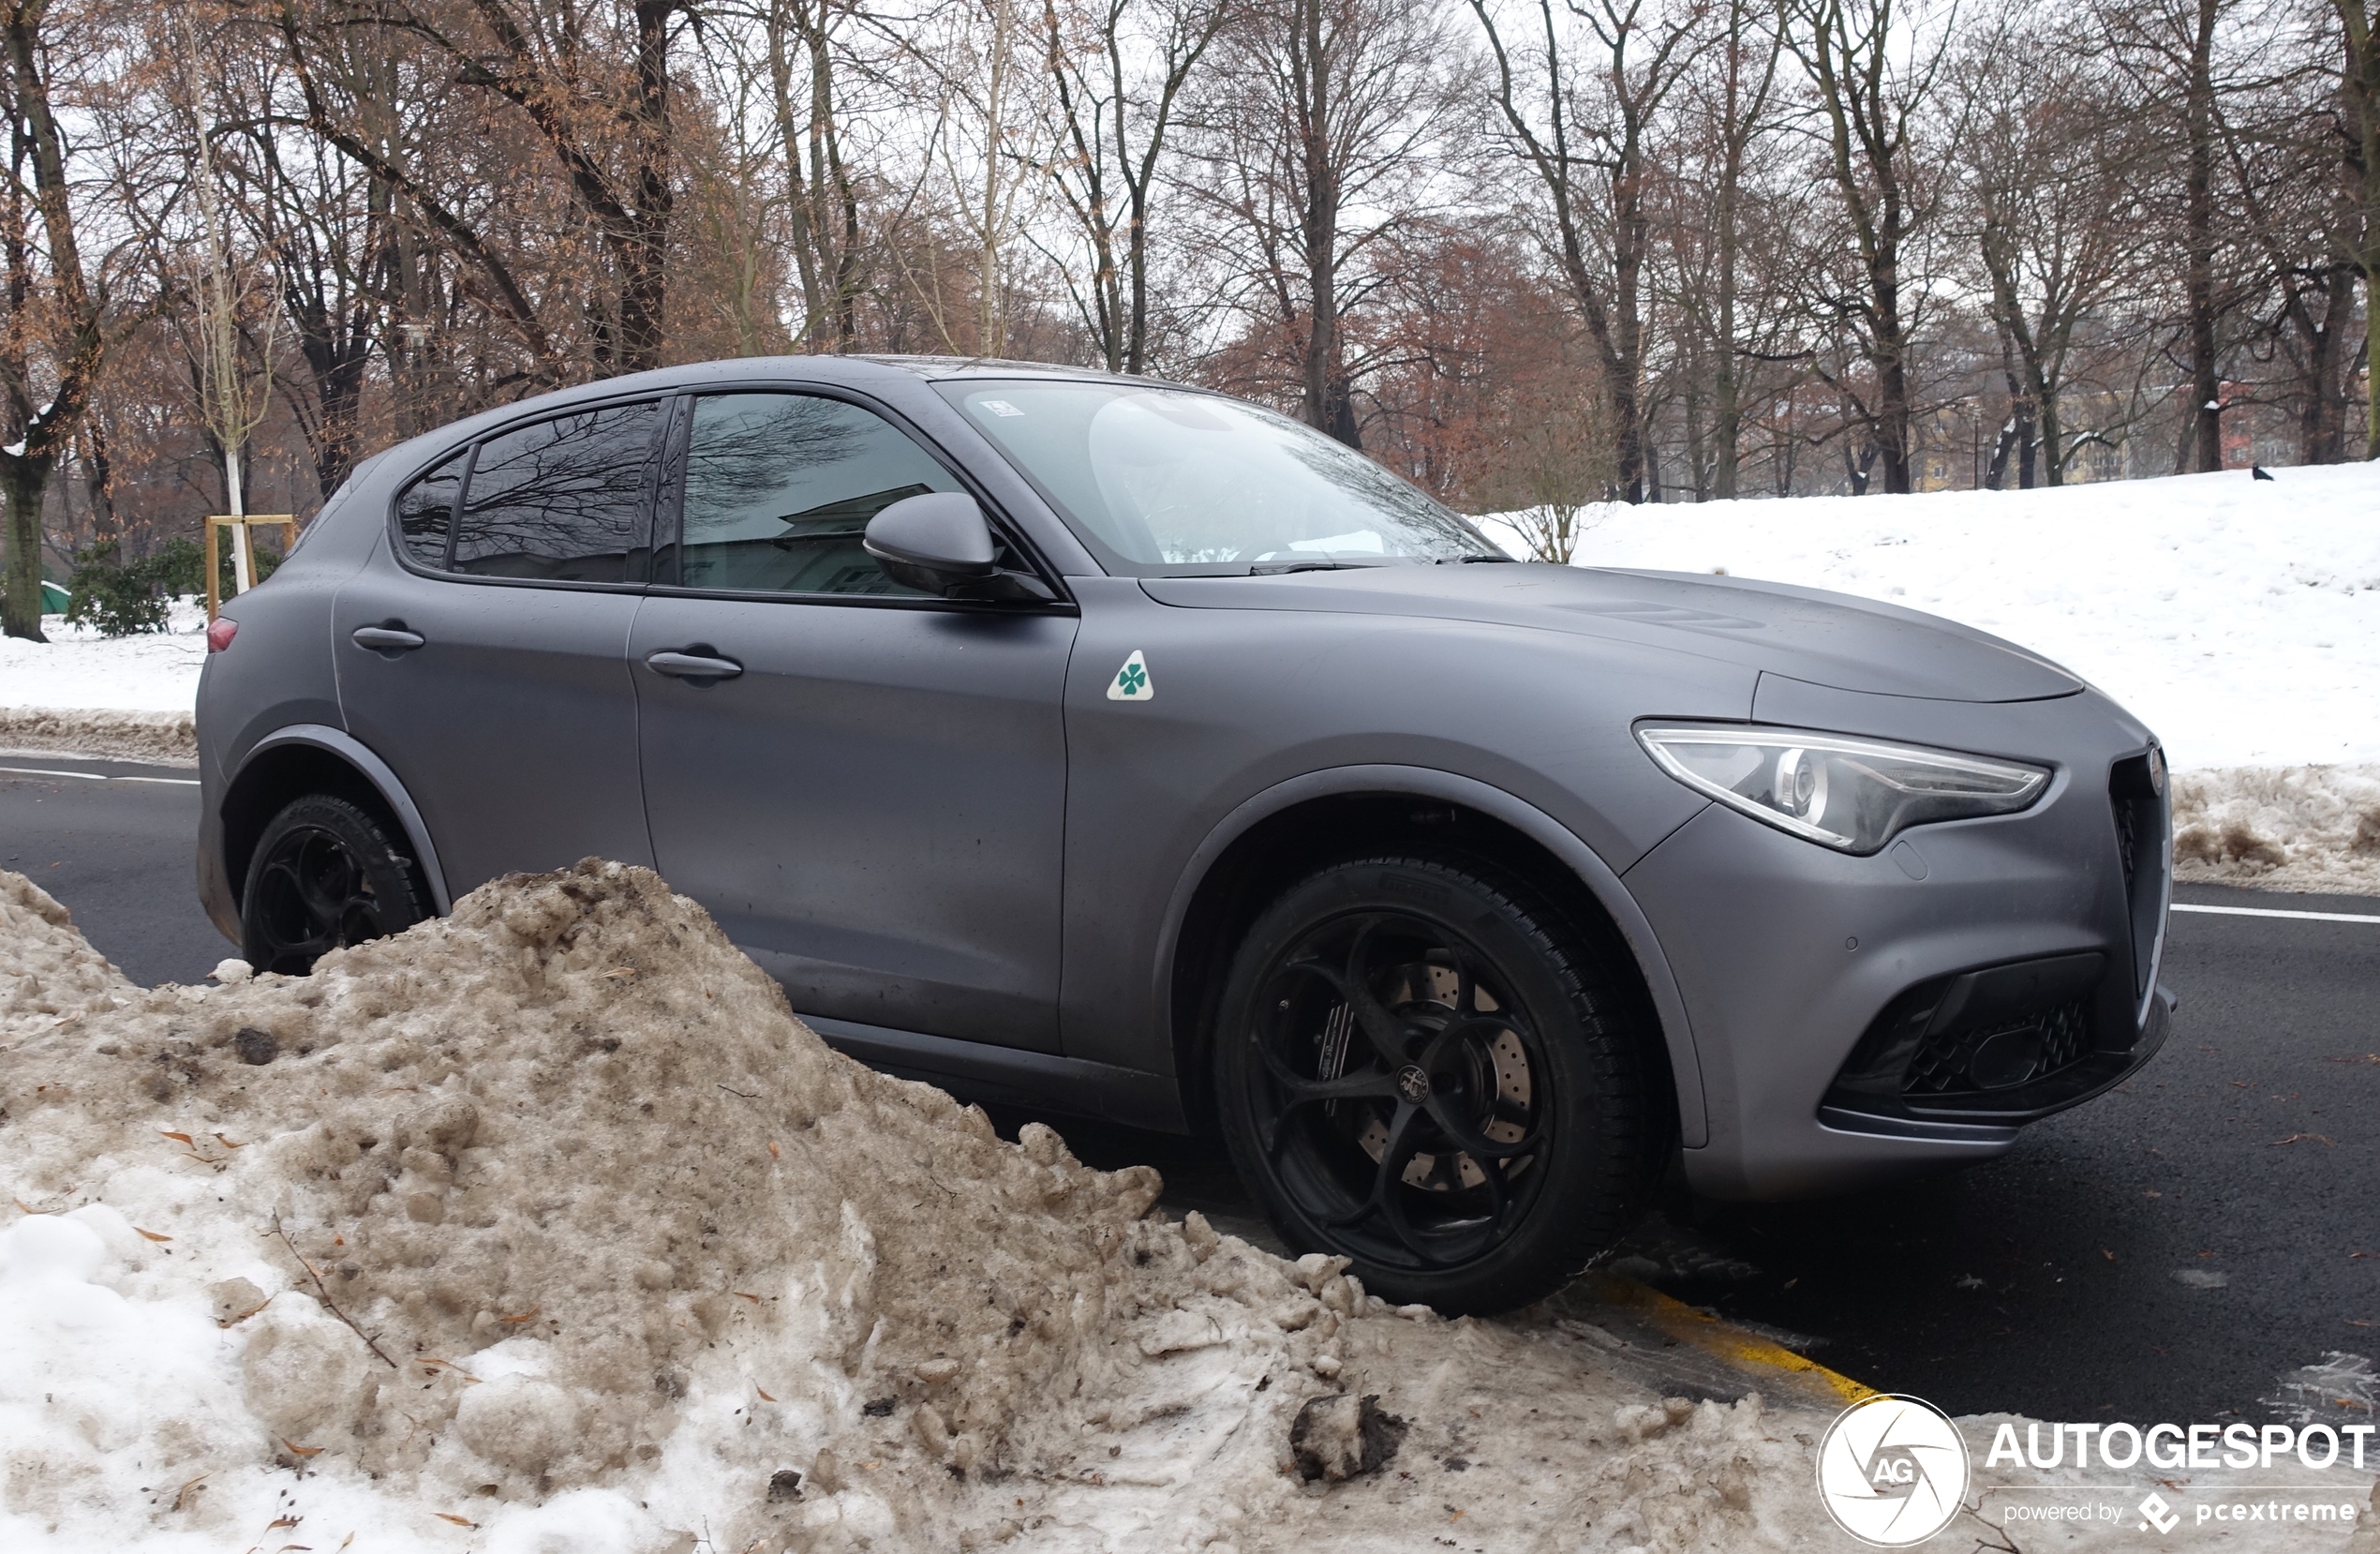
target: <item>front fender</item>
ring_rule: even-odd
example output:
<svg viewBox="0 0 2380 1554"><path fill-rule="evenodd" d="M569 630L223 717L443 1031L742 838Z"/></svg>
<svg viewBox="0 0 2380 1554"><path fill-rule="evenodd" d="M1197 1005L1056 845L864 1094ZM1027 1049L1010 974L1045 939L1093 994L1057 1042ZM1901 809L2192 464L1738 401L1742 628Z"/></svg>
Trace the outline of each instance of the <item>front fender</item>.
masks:
<svg viewBox="0 0 2380 1554"><path fill-rule="evenodd" d="M1584 885L1612 919L1629 946L1653 1003L1675 1081L1682 1142L1688 1148L1707 1143L1707 1124L1700 1062L1680 988L1649 921L1615 872L1579 837L1536 807L1495 786L1453 772L1397 765L1359 765L1315 770L1275 784L1243 801L1214 827L1192 855L1168 898L1151 972L1151 1009L1168 1009L1174 966L1183 927L1201 882L1231 845L1265 819L1301 804L1335 796L1397 794L1463 805L1510 826L1546 850Z"/></svg>

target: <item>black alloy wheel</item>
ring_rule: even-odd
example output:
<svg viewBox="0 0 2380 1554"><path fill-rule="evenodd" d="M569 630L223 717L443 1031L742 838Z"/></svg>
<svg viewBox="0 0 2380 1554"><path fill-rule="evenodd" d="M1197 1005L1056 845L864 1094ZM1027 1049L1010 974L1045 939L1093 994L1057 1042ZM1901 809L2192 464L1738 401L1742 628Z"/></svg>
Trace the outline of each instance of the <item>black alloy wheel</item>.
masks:
<svg viewBox="0 0 2380 1554"><path fill-rule="evenodd" d="M1665 1131L1648 1109L1639 1022L1599 964L1556 912L1484 863L1380 858L1327 868L1287 892L1251 929L1232 966L1215 1046L1217 1096L1234 1161L1294 1250L1342 1253L1372 1293L1455 1313L1508 1310L1557 1290L1617 1238L1642 1203Z"/></svg>
<svg viewBox="0 0 2380 1554"><path fill-rule="evenodd" d="M426 893L419 888L412 861L375 816L345 799L318 794L302 797L283 808L269 823L255 847L242 901L244 956L257 971L305 975L322 953L402 931L427 917Z"/></svg>

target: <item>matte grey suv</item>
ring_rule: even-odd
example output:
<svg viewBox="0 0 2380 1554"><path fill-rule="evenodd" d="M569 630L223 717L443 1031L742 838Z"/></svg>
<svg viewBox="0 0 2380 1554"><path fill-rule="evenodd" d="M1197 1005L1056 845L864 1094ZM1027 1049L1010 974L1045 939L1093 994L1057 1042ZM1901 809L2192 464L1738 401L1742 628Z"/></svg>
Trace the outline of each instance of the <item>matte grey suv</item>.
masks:
<svg viewBox="0 0 2380 1554"><path fill-rule="evenodd" d="M650 865L710 911L824 1036L869 1062L976 1095L1176 1130L1214 1125L1290 1245L1346 1253L1376 1293L1460 1311L1507 1307L1543 1294L1608 1247L1668 1167L1709 1196L1801 1195L1994 1157L2031 1121L2119 1083L2163 1041L2170 1001L2155 984L2168 895L2168 803L2157 742L2126 711L2053 664L1977 632L1884 605L1741 579L1514 564L1459 517L1358 455L1262 409L1164 384L1013 363L803 358L708 364L602 382L495 411L375 456L332 499L272 581L228 606L198 697L205 805L199 878L210 915L259 967L302 973L324 949L402 928L488 878L601 856Z"/></svg>

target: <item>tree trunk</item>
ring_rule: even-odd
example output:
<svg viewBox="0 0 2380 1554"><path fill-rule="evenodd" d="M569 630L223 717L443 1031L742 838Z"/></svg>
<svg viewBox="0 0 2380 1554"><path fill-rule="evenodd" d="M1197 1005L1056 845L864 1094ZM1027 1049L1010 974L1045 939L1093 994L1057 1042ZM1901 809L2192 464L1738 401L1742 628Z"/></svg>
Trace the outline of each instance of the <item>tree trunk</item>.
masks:
<svg viewBox="0 0 2380 1554"><path fill-rule="evenodd" d="M2358 156L2355 159L2361 172L2359 224L2360 239L2354 261L2365 282L2364 343L2367 394L2366 458L2380 459L2380 0L2333 0L2344 29L2346 94L2356 108Z"/></svg>
<svg viewBox="0 0 2380 1554"><path fill-rule="evenodd" d="M102 424L95 417L82 427L84 471L87 499L93 517L96 545L114 544L121 536L113 501L112 460Z"/></svg>
<svg viewBox="0 0 2380 1554"><path fill-rule="evenodd" d="M1321 0L1300 0L1295 8L1291 65L1298 97L1299 144L1304 187L1302 235L1305 261L1308 317L1302 364L1301 418L1352 448L1361 446L1344 364L1336 286L1340 210L1339 170L1333 158L1330 127L1331 62L1325 47Z"/></svg>
<svg viewBox="0 0 2380 1554"><path fill-rule="evenodd" d="M6 561L6 600L0 604L0 626L8 636L37 642L47 641L41 628L40 555L41 542L40 515L50 471L48 460L22 456L0 458L0 492L5 492Z"/></svg>
<svg viewBox="0 0 2380 1554"><path fill-rule="evenodd" d="M632 112L636 163L634 184L625 221L615 222L613 249L621 267L617 371L647 371L662 365L665 339L668 240L674 207L668 105L668 27L680 0L641 0L635 8L637 34L635 91Z"/></svg>
<svg viewBox="0 0 2380 1554"><path fill-rule="evenodd" d="M814 214L810 187L804 174L805 127L794 112L794 76L788 32L783 13L786 0L778 0L769 9L766 30L771 74L772 100L787 183L786 207L789 245L793 248L804 308L803 323L797 336L803 350L814 350L818 333L827 321L815 245Z"/></svg>
<svg viewBox="0 0 2380 1554"><path fill-rule="evenodd" d="M1712 484L1717 500L1733 500L1737 495L1741 416L1736 355L1735 319L1737 286L1740 155L1731 143L1722 175L1717 209L1717 321L1714 381L1716 454ZM1734 83L1731 68L1730 97L1732 118Z"/></svg>
<svg viewBox="0 0 2380 1554"><path fill-rule="evenodd" d="M5 407L8 423L18 432L13 451L0 452L0 486L5 486L5 545L0 548L0 633L40 641L41 505L50 476L87 411L106 346L99 306L85 282L65 163L64 141L40 68L49 0L18 0L0 8L0 32L5 34L9 106L17 127L12 202L22 187L22 160L29 157L34 170L34 202L40 215L56 326L52 390L37 409L31 401L22 322L16 331ZM21 308L33 291L22 205L15 206L7 243L9 291Z"/></svg>
<svg viewBox="0 0 2380 1554"><path fill-rule="evenodd" d="M2219 377L2213 264L2216 241L2213 187L2214 134L2211 52L2220 0L2196 0L2196 25L2193 39L2185 102L2185 294L2192 369L2192 436L2189 471L2212 472L2224 468L2220 422L2221 386Z"/></svg>

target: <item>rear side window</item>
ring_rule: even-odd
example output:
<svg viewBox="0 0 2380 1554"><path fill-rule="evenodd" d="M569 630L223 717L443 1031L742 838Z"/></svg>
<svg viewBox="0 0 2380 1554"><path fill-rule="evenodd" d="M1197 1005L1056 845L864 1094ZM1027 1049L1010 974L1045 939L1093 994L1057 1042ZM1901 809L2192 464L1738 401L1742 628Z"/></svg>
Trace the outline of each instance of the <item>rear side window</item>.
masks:
<svg viewBox="0 0 2380 1554"><path fill-rule="evenodd" d="M663 407L648 402L584 411L514 429L479 446L445 565L452 571L482 575L588 583L628 582L629 553L636 546L639 522L660 441Z"/></svg>
<svg viewBox="0 0 2380 1554"><path fill-rule="evenodd" d="M682 507L682 581L688 588L817 594L918 595L918 591L892 581L861 546L866 524L881 509L908 496L961 489L938 461L894 426L864 408L835 399L793 394L757 393L705 396L696 401L690 433Z"/></svg>
<svg viewBox="0 0 2380 1554"><path fill-rule="evenodd" d="M459 495L465 461L464 452L459 452L416 480L398 497L397 509L398 536L408 555L420 565L439 569L444 566L454 505Z"/></svg>

